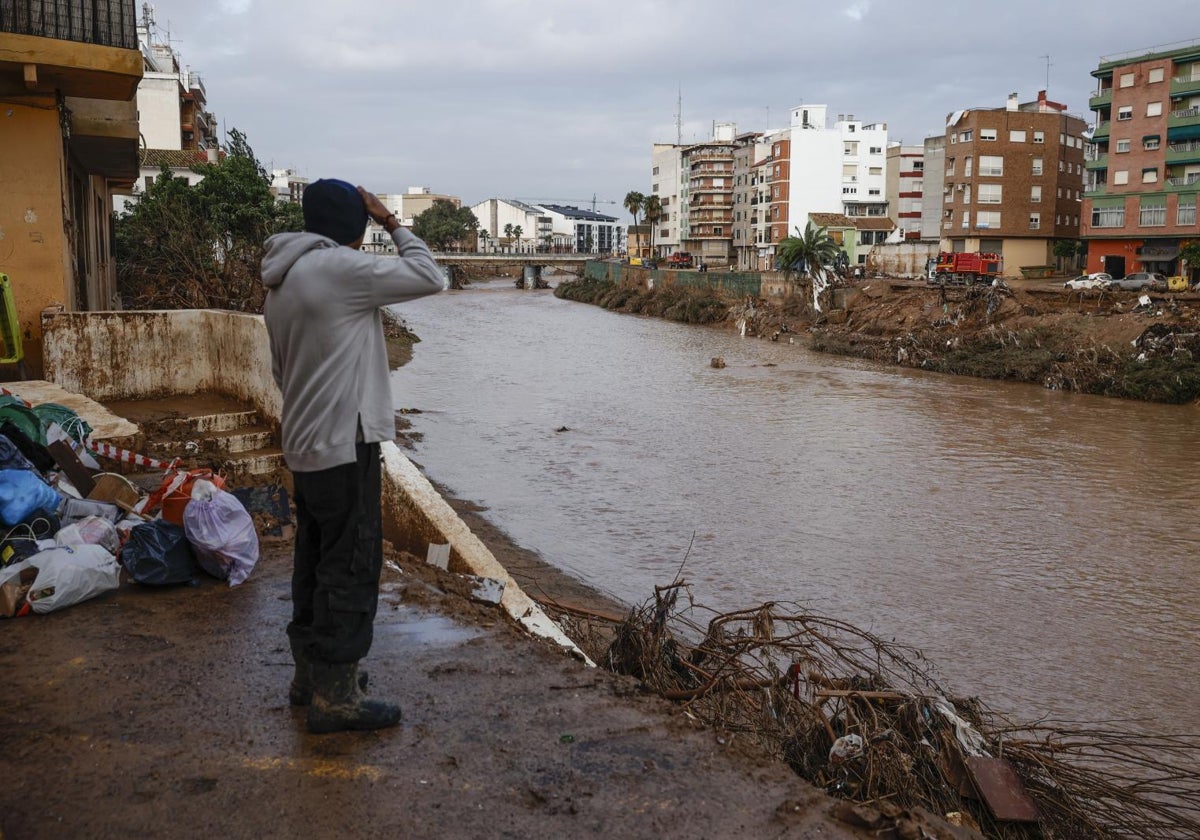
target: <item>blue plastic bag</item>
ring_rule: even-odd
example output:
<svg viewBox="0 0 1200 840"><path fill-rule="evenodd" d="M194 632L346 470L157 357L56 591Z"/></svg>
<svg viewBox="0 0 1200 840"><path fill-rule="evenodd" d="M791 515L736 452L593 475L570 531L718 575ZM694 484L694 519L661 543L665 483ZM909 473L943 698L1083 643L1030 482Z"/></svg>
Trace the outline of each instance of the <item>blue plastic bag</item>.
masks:
<svg viewBox="0 0 1200 840"><path fill-rule="evenodd" d="M33 512L42 509L54 511L58 508L61 502L59 494L34 473L26 470L2 469L0 473L0 520L7 526L13 526L28 518Z"/></svg>

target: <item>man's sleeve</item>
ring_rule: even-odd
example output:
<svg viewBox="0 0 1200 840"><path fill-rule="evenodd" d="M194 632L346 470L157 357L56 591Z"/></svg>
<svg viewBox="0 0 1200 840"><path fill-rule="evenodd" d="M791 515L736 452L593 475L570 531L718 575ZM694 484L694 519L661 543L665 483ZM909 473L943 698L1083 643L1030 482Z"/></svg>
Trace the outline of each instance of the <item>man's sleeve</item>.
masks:
<svg viewBox="0 0 1200 840"><path fill-rule="evenodd" d="M372 308L405 301L442 291L446 286L441 267L437 264L425 243L404 228L398 228L391 233L399 254L398 258L373 257L368 264L368 305Z"/></svg>

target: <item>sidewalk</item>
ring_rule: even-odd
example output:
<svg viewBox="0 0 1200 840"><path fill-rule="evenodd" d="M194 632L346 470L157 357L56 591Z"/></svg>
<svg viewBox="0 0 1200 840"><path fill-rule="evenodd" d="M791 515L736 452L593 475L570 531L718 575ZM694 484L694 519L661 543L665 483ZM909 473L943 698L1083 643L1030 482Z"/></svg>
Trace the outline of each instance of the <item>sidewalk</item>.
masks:
<svg viewBox="0 0 1200 840"><path fill-rule="evenodd" d="M200 586L156 590L125 583L116 593L55 613L0 622L0 744L0 836L5 838L62 837L739 837L865 837L828 816L834 803L779 765L757 757L734 738L692 729L678 711L638 694L634 682L583 666L554 647L519 633L502 613L446 595L411 572L387 570L369 669L372 692L401 701L406 716L400 729L313 737L304 732L304 715L285 702L291 667L283 630L290 611L288 543L268 544L253 576L238 589L207 578Z"/></svg>

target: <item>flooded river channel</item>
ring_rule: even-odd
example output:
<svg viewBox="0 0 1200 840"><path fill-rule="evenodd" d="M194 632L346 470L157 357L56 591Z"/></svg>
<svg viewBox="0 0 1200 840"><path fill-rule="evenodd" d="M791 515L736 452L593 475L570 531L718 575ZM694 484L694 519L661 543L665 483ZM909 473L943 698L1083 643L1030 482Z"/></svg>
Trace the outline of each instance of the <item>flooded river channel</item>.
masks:
<svg viewBox="0 0 1200 840"><path fill-rule="evenodd" d="M1126 402L884 367L711 329L617 314L495 281L398 308L421 339L412 362L393 376L396 406L421 409L411 420L422 438L411 456L454 494L487 506L486 517L545 559L628 603L640 603L673 578L683 559L697 601L727 611L771 600L799 602L924 650L948 686L1023 718L1045 714L1066 720L1137 719L1156 731L1194 731L1196 676L1200 671L1200 409ZM714 356L725 357L726 369L709 367Z"/></svg>

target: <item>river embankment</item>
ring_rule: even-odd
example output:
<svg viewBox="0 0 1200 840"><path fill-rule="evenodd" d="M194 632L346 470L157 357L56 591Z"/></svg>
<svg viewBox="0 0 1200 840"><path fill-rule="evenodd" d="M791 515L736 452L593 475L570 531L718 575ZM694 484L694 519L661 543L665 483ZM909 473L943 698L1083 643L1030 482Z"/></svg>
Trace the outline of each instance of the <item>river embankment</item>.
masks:
<svg viewBox="0 0 1200 840"><path fill-rule="evenodd" d="M774 285L775 295L748 295L742 286L728 286L718 276L669 271L664 278L631 270L618 279L583 279L560 283L555 295L623 312L655 316L688 323L721 324L752 336L800 343L813 350L942 373L1032 383L1059 390L1164 403L1188 403L1200 398L1200 299L1195 295L1100 291L1071 291L1046 285L1026 288L1005 284L948 287L885 279L859 281L825 290L814 300L810 283L799 281Z"/></svg>

